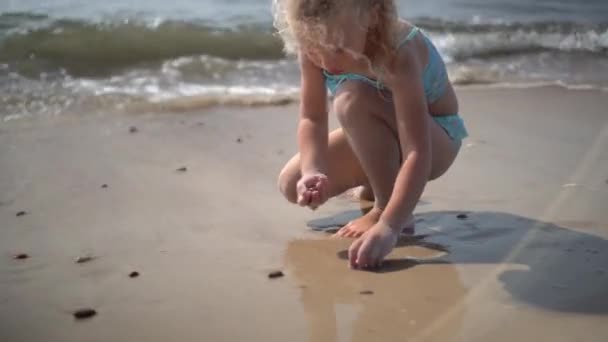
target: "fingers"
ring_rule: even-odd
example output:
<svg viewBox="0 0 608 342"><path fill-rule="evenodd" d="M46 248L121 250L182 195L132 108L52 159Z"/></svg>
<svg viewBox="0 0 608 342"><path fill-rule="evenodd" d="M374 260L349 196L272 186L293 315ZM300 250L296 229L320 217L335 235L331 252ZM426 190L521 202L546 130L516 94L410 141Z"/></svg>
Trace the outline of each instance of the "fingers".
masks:
<svg viewBox="0 0 608 342"><path fill-rule="evenodd" d="M322 205L328 200L329 196L329 187L328 182L326 178L321 178L315 185L314 190L318 192L318 197L317 206L321 206Z"/></svg>
<svg viewBox="0 0 608 342"><path fill-rule="evenodd" d="M311 195L311 199L310 202L308 206L312 209L314 210L318 208L319 205L320 207L320 195L319 191L315 190L311 191L310 190Z"/></svg>
<svg viewBox="0 0 608 342"><path fill-rule="evenodd" d="M299 193L298 197L298 201L297 201L300 206L306 206L310 204L311 200L311 192L309 191L304 191L300 193Z"/></svg>
<svg viewBox="0 0 608 342"><path fill-rule="evenodd" d="M319 191L320 201L319 199L320 204L323 204L329 197L329 183L328 178L324 175L318 175L315 180L314 186L315 190Z"/></svg>
<svg viewBox="0 0 608 342"><path fill-rule="evenodd" d="M371 254L373 250L373 244L371 239L367 238L368 239L364 239L359 248L356 260L356 264L360 267L365 268L369 268L374 265L372 265L372 261Z"/></svg>
<svg viewBox="0 0 608 342"><path fill-rule="evenodd" d="M326 202L329 196L329 183L327 177L321 174L310 176L305 176L298 182L297 186L298 198L297 203L301 206L307 206L311 209L314 210Z"/></svg>
<svg viewBox="0 0 608 342"><path fill-rule="evenodd" d="M349 252L349 264L351 268L357 268L357 260L359 253L360 248L363 242L361 239L359 239L352 243L351 245L348 252Z"/></svg>
<svg viewBox="0 0 608 342"><path fill-rule="evenodd" d="M302 178L303 184L306 188L310 189L314 188L318 188L322 186L322 184L326 184L328 182L326 176L321 174L318 174L314 175L306 176Z"/></svg>
<svg viewBox="0 0 608 342"><path fill-rule="evenodd" d="M382 263L382 252L380 248L373 248L371 252L370 264L372 269L373 268L376 269L380 267Z"/></svg>

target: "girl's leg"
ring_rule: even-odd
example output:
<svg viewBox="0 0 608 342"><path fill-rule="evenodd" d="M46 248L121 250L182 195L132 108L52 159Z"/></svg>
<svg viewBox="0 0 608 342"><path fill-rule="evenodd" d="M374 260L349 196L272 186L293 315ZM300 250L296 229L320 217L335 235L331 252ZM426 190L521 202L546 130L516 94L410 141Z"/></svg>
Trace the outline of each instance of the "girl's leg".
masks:
<svg viewBox="0 0 608 342"><path fill-rule="evenodd" d="M340 90L334 101L334 109L342 126L346 137L372 187L375 198L375 205L373 209L362 217L350 223L339 231L338 235L348 237L357 237L361 235L378 221L391 196L395 180L400 169L402 159L393 104L381 98L375 89L363 83L354 81L347 81L341 85ZM456 145L439 125L432 121L431 129L432 151L432 165L429 179L435 179L445 172L455 159L458 149ZM410 220L404 229L413 230L413 216Z"/></svg>
<svg viewBox="0 0 608 342"><path fill-rule="evenodd" d="M328 178L330 182L330 197L336 196L351 188L367 184L367 179L359 162L348 142L343 131L340 127L329 134L328 145ZM280 173L278 181L278 186L281 192L290 203L297 203L296 185L301 177L300 156L298 153L288 161Z"/></svg>

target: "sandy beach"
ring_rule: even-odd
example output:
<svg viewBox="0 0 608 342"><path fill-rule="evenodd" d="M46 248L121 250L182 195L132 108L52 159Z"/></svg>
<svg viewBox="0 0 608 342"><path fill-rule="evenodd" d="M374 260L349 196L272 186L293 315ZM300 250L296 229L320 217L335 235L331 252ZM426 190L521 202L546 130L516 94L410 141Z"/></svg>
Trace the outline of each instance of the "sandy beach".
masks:
<svg viewBox="0 0 608 342"><path fill-rule="evenodd" d="M416 211L417 236L401 241L384 269L374 273L350 270L344 257L350 241L329 238L330 234L309 229L338 225L357 215L361 204L346 196L334 199L314 213L285 202L276 188L277 173L296 149L297 105L252 108L220 107L176 113L107 113L96 115L67 114L51 118L23 119L0 123L0 341L23 342L48 341L462 341L608 341L608 93L547 87L524 89L458 89L462 112L470 133L454 166L443 178L429 184ZM95 308L97 316L77 322L71 313L78 308ZM285 277L269 280L268 272L282 270ZM79 264L74 261L82 256L94 256L91 261ZM30 256L22 261L13 259L20 252ZM128 277L135 270L140 277Z"/></svg>

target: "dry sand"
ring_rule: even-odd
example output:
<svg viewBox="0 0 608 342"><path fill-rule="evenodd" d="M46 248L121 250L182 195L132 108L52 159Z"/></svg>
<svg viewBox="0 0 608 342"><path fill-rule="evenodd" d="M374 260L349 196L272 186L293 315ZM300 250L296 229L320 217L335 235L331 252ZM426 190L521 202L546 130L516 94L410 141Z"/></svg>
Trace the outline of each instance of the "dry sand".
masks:
<svg viewBox="0 0 608 342"><path fill-rule="evenodd" d="M441 179L429 185L417 210L417 238L401 241L384 270L374 273L349 270L344 255L350 241L329 239L327 233L310 231L307 226L348 219L360 205L343 195L313 213L285 203L276 190L276 174L295 150L296 106L251 109L221 108L192 113L86 115L8 122L0 125L0 341L436 341L608 341L608 97L606 93L542 88L514 90L458 90L470 135L455 166ZM88 321L75 321L70 312L81 307L93 307L99 314ZM270 280L267 273L281 269L286 277ZM28 253L29 260L12 260L15 253ZM91 255L97 258L77 265L76 258ZM141 273L138 278L128 278L132 270ZM185 165L187 172L175 171Z"/></svg>

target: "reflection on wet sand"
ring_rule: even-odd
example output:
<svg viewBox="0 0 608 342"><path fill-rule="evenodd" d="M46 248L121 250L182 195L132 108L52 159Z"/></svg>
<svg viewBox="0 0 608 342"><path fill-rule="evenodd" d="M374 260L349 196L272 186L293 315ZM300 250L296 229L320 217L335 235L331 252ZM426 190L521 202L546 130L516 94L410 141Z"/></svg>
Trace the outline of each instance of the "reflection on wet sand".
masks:
<svg viewBox="0 0 608 342"><path fill-rule="evenodd" d="M376 273L350 270L342 257L350 241L334 239L322 239L320 240L295 240L290 243L287 250L287 262L301 289L301 297L310 327L310 341L338 341L339 336L350 335L352 341L401 341L424 333L436 317L446 310L459 303L466 293L454 267L448 264L441 264L398 272L380 272ZM401 259L400 267L409 262L405 257L430 258L444 253L442 251L420 246L405 239L402 246L392 255ZM450 321L430 334L431 340L444 341L458 332L460 325L460 315L455 315ZM347 320L349 316L357 318L345 329L337 328L344 326L339 321ZM410 265L416 262L412 259ZM391 267L391 262L386 266Z"/></svg>
<svg viewBox="0 0 608 342"><path fill-rule="evenodd" d="M390 256L387 265L378 272L355 271L348 268L346 260L347 249L351 241L338 239L296 240L289 243L286 253L287 264L301 289L301 297L310 325L310 341L403 341L408 340L451 341L460 339L467 306L480 304L488 287L497 282L511 297L513 301L550 312L577 314L608 315L608 241L597 236L506 213L486 212L468 213L466 220L458 219L456 212L432 212L417 214L418 232L426 234L403 240ZM479 274L465 286L462 280L463 273L472 264L485 265L485 271Z"/></svg>

